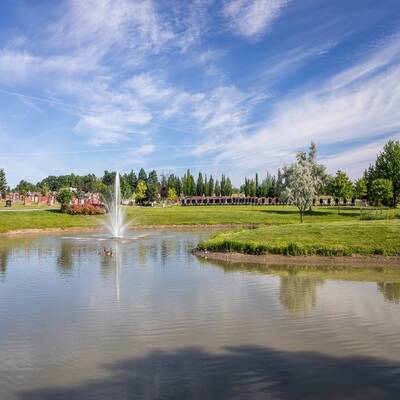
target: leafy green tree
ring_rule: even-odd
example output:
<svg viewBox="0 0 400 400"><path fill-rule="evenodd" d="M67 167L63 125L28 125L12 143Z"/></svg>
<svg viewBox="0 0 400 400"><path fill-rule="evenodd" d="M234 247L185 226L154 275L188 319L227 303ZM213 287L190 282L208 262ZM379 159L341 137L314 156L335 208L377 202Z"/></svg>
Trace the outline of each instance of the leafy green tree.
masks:
<svg viewBox="0 0 400 400"><path fill-rule="evenodd" d="M382 178L378 178L372 182L371 188L371 192L372 200L376 206L380 206L382 203L388 205L390 201L393 197L393 185L391 181L387 179Z"/></svg>
<svg viewBox="0 0 400 400"><path fill-rule="evenodd" d="M159 187L157 174L155 170L153 170L149 173L148 177L147 186L147 199L149 202L153 202L158 200L159 192Z"/></svg>
<svg viewBox="0 0 400 400"><path fill-rule="evenodd" d="M175 201L177 197L177 196L176 192L174 188L170 188L168 189L168 193L167 197L169 201Z"/></svg>
<svg viewBox="0 0 400 400"><path fill-rule="evenodd" d="M62 188L57 194L56 199L61 205L61 211L66 211L70 204L73 198L73 194L69 188Z"/></svg>
<svg viewBox="0 0 400 400"><path fill-rule="evenodd" d="M352 197L353 195L353 188L351 183L346 173L340 170L338 170L331 184L331 189L332 195L338 198L339 200L343 199L348 199Z"/></svg>
<svg viewBox="0 0 400 400"><path fill-rule="evenodd" d="M29 192L34 192L36 189L35 185L24 180L21 180L17 186L16 189L17 190L19 194L24 196Z"/></svg>
<svg viewBox="0 0 400 400"><path fill-rule="evenodd" d="M227 177L225 181L225 186L224 191L225 189L225 196L232 196L233 189L231 181L229 177Z"/></svg>
<svg viewBox="0 0 400 400"><path fill-rule="evenodd" d="M43 184L45 185L40 186L40 192L42 196L47 196L50 190L49 189L48 185L47 184Z"/></svg>
<svg viewBox="0 0 400 400"><path fill-rule="evenodd" d="M368 193L367 188L367 183L365 178L361 178L357 180L356 180L354 184L354 196L358 199L362 199L366 197Z"/></svg>
<svg viewBox="0 0 400 400"><path fill-rule="evenodd" d="M400 141L390 140L385 144L382 152L378 156L375 163L375 178L382 178L390 180L392 182L393 190L393 206L396 207L398 200L400 196Z"/></svg>
<svg viewBox="0 0 400 400"><path fill-rule="evenodd" d="M146 199L147 195L147 186L145 181L141 180L139 180L137 186L135 194L135 199L138 204L142 204Z"/></svg>
<svg viewBox="0 0 400 400"><path fill-rule="evenodd" d="M6 175L3 169L0 169L0 198L3 196L5 196L7 189L7 184Z"/></svg>
<svg viewBox="0 0 400 400"><path fill-rule="evenodd" d="M132 191L131 185L130 185L126 174L121 177L120 183L121 195L123 199L129 199L132 195L133 192Z"/></svg>

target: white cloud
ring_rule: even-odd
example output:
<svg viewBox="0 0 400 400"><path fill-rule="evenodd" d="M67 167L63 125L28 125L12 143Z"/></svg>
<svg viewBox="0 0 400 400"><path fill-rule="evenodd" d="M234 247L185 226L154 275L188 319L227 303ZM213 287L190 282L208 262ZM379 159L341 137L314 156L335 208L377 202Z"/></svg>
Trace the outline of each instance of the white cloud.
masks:
<svg viewBox="0 0 400 400"><path fill-rule="evenodd" d="M306 93L277 104L272 115L254 135L239 134L231 141L223 143L219 140L209 140L197 147L199 153L206 151L218 153L213 160L221 163L235 161L239 168L250 170L259 169L266 165L274 169L285 163L290 162L296 150L303 148L312 140L326 147L331 144L346 149L351 148L355 140L369 142L379 136L394 137L400 130L400 121L398 117L400 102L400 68L396 62L399 53L386 51L386 54L393 54L392 58L386 58L386 69L379 63L374 65L376 54L372 54L357 66L337 75L341 77L346 76L346 84L333 87L331 81ZM374 151L372 143L358 158L352 159L350 151L340 159L340 151L335 157L343 162L342 168L346 169L348 164L352 170L352 174L359 173L366 167L365 163ZM360 74L352 72L366 70L369 65L367 78L360 79ZM340 167L332 158L329 165ZM394 46L391 42L387 46Z"/></svg>
<svg viewBox="0 0 400 400"><path fill-rule="evenodd" d="M223 14L228 19L233 30L239 34L248 37L252 37L264 33L271 26L274 21L280 14L283 8L287 5L288 1L286 0L230 0L224 5Z"/></svg>
<svg viewBox="0 0 400 400"><path fill-rule="evenodd" d="M137 111L126 112L118 111L114 109L108 110L104 109L97 115L84 115L75 126L74 131L87 137L90 144L96 145L113 143L117 143L124 140L132 139L132 137L146 133L146 131L138 129L137 126L146 124L151 120L151 116L149 113Z"/></svg>

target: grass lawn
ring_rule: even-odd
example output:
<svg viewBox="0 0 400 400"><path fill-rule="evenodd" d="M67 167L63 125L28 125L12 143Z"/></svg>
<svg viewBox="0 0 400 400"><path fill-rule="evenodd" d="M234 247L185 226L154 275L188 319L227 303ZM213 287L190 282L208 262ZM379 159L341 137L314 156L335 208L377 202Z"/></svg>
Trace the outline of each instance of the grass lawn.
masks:
<svg viewBox="0 0 400 400"><path fill-rule="evenodd" d="M57 211L51 211L41 210L39 211L22 211L0 212L0 232L5 232L23 229L37 229L58 228L65 229L75 227L88 227L95 226L100 224L101 219L95 216L74 216L61 213Z"/></svg>
<svg viewBox="0 0 400 400"><path fill-rule="evenodd" d="M400 219L394 219L385 221L343 221L328 223L324 222L314 224L310 223L283 225L275 225L226 233L219 233L212 238L199 244L199 249L204 250L228 252L232 251L250 254L267 254L339 256L355 254L366 255L400 255Z"/></svg>
<svg viewBox="0 0 400 400"><path fill-rule="evenodd" d="M127 214L129 218L134 218L136 224L153 225L191 225L202 224L206 225L219 224L286 224L299 222L299 216L297 208L289 206L250 206L191 206L183 207L179 206L163 208L139 207L127 207ZM337 221L358 220L360 217L359 209L352 209L350 208L341 210L338 216L338 209L318 207L315 207L312 212L305 215L305 221L312 222Z"/></svg>
<svg viewBox="0 0 400 400"><path fill-rule="evenodd" d="M288 206L208 206L188 207L174 206L165 208L137 207L126 207L127 220L133 220L132 226L151 225L187 225L246 224L250 225L289 224L298 223L299 215L296 208ZM58 228L66 229L73 227L92 227L100 224L104 217L94 216L73 216L60 213L56 210L45 210L33 211L28 209L18 210L11 211L0 211L0 232L23 229ZM346 222L359 220L360 216L359 210L350 208L341 210L339 215L337 209L331 208L315 207L311 213L305 215L305 221L311 223L332 222L339 221ZM382 217L393 214L392 210L383 211Z"/></svg>

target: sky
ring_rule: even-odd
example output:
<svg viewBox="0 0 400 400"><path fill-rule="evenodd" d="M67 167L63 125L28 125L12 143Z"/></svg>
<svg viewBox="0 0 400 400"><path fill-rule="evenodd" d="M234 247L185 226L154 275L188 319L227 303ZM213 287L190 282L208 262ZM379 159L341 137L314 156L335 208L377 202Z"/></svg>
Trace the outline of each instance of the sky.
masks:
<svg viewBox="0 0 400 400"><path fill-rule="evenodd" d="M0 167L5 169L9 185L14 187L22 178L36 183L48 175L94 173L101 176L106 169L124 172L141 169L156 169L159 174L175 173L182 175L188 166L194 173L228 174L236 185L257 171L263 176L292 161L297 151L306 149L312 140L317 144L320 161L333 173L339 168L347 171L352 179L359 177L389 138L400 139L400 0L182 0L66 0L2 0L0 4Z"/></svg>

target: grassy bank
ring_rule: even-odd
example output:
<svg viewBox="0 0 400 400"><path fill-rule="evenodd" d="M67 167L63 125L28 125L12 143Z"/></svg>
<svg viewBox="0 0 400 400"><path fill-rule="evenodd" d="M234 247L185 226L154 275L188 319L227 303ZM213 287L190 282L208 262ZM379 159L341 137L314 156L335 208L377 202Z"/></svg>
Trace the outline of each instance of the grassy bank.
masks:
<svg viewBox="0 0 400 400"><path fill-rule="evenodd" d="M297 224L299 219L297 209L289 206L213 206L185 207L175 206L166 208L136 207L126 207L127 219L133 221L132 226L155 225L183 225L264 225ZM18 211L0 211L0 232L24 229L48 229L57 228L66 229L74 227L91 227L100 225L104 217L88 216L74 216L62 214L55 210L46 210L34 211L28 210ZM342 209L339 214L337 209L331 208L315 207L313 211L305 214L305 221L309 223L322 223L340 221L344 222L359 221L360 213L358 209L346 208ZM385 210L379 213L380 219L395 215L393 210Z"/></svg>
<svg viewBox="0 0 400 400"><path fill-rule="evenodd" d="M218 234L212 238L199 244L198 249L220 252L235 252L258 255L267 254L337 256L358 254L363 255L400 255L400 220L389 220L387 221L351 221L330 223L278 225Z"/></svg>
<svg viewBox="0 0 400 400"><path fill-rule="evenodd" d="M74 216L61 213L58 211L48 211L45 210L41 211L24 211L0 212L0 233L3 233L11 231L27 229L53 229L57 228L64 229L80 227L84 228L87 227L93 227L101 224L101 220L99 218L91 216Z"/></svg>

